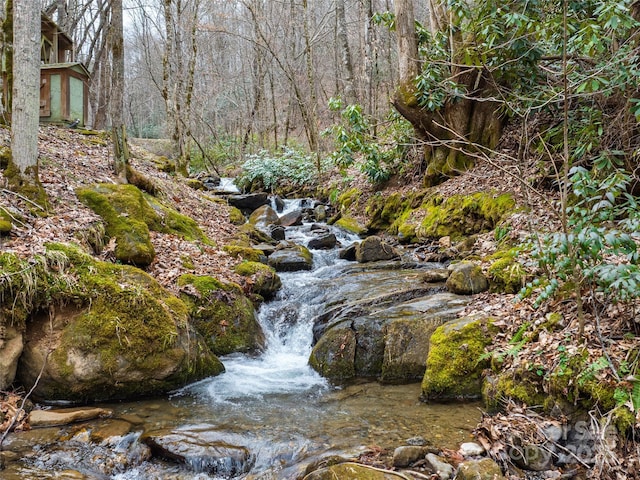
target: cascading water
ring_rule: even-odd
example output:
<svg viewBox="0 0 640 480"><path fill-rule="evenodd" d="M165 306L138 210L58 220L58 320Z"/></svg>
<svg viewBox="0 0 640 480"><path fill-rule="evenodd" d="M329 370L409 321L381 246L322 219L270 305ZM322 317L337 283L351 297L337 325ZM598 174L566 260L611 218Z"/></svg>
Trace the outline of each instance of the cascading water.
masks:
<svg viewBox="0 0 640 480"><path fill-rule="evenodd" d="M299 394L323 390L328 387L327 382L308 366L307 362L311 351L313 319L323 308L325 301L324 293L326 280L339 272L339 266L349 263L338 259L337 250L314 250L314 270L280 273L283 286L274 300L262 305L259 311L259 320L266 337L266 349L260 356L253 358L242 355L231 355L223 359L226 370L225 374L200 383L187 389L191 393L209 395L214 402L241 401L245 398L261 398L266 395L281 394ZM287 228L287 240L306 245L313 236L310 223L302 226ZM287 200L282 215L309 205L309 200ZM343 231L333 229L343 247L352 243L358 238Z"/></svg>
<svg viewBox="0 0 640 480"><path fill-rule="evenodd" d="M115 417L139 419L133 434L123 437L128 442L111 459L103 446L92 447L79 434L65 433L71 440L55 440L46 450L36 446L31 459L2 472L2 479L57 479L61 471L72 469L82 472L87 479L139 480L148 479L192 480L229 479L298 479L306 464L327 454L356 455L370 446L389 448L417 435L423 435L446 447L469 439L469 433L480 416L474 405L424 405L419 402L420 384L396 386L362 383L342 388L334 388L307 365L312 346L314 316L326 311L329 305L346 295L376 294L387 291L399 283L415 281L415 274L358 265L339 259L337 249L314 251L313 270L279 274L283 285L276 298L260 306L259 319L266 337L266 349L255 357L237 354L222 358L227 372L186 387L169 398L105 406L114 411ZM177 448L187 452L183 464L167 463L155 457L117 465L124 458L138 459L141 446L137 441L141 429L145 435L176 438ZM198 452L217 443L236 446L249 453L244 462L228 461L216 466ZM317 227L309 224L286 229L286 239L307 246ZM357 239L338 229L322 226L331 229L343 247ZM313 206L300 201L286 201L281 215L293 210ZM107 472L103 469L110 464L116 465Z"/></svg>

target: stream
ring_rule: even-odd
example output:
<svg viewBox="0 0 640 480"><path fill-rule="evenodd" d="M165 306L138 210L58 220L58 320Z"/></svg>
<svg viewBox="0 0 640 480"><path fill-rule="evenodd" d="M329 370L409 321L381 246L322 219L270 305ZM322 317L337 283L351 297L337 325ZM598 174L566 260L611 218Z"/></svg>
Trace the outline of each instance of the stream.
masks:
<svg viewBox="0 0 640 480"><path fill-rule="evenodd" d="M385 291L400 283L416 281L416 269L388 269L375 265L361 265L339 259L337 249L315 251L312 271L280 273L283 286L274 300L260 306L259 319L267 339L266 350L257 357L235 354L221 358L227 370L224 374L192 384L163 398L103 405L114 412L113 418L62 427L41 428L10 435L3 446L10 456L0 478L8 480L27 479L137 480L142 479L203 480L212 479L299 479L307 464L327 455L355 456L371 449L393 449L413 437L422 437L439 447L454 448L469 439L481 416L479 403L451 404L425 404L419 401L420 385L382 385L375 382L360 382L347 386L333 386L311 369L307 363L312 346L314 317L325 311L334 299L363 292ZM139 439L143 435L170 435L183 440L194 453L182 464L150 457L147 447ZM215 473L198 452L200 447L216 442L244 447L249 454L242 469L235 464L220 466ZM287 239L305 246L312 237L311 224L287 228ZM355 236L333 229L343 247L357 240ZM300 204L287 202L288 210L295 208ZM435 268L426 263L419 268Z"/></svg>

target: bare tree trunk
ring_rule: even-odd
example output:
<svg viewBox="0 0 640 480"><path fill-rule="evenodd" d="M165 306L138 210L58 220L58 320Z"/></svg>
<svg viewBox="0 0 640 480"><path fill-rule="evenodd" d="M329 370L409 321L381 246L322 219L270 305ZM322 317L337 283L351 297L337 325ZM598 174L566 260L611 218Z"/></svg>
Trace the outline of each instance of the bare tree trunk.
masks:
<svg viewBox="0 0 640 480"><path fill-rule="evenodd" d="M10 116L12 104L13 74L13 0L6 0L5 7L5 16L2 23L2 41L1 43L2 55L0 59L3 63L4 70L6 73L2 93L2 123L7 124L10 122Z"/></svg>
<svg viewBox="0 0 640 480"><path fill-rule="evenodd" d="M303 0L303 19L307 76L307 80L309 87L309 105L301 104L305 111L304 115L306 119L308 138L310 150L317 153L319 149L319 143L317 113L317 104L315 76L313 57L313 51L310 37L309 24L309 12L307 0Z"/></svg>
<svg viewBox="0 0 640 480"><path fill-rule="evenodd" d="M31 184L37 184L38 137L39 114L40 58L39 52L40 42L40 8L34 0L15 0L13 7L13 19L14 23L13 38L14 51L11 138L12 158L24 181Z"/></svg>
<svg viewBox="0 0 640 480"><path fill-rule="evenodd" d="M252 61L253 100L253 105L250 112L242 144L242 150L244 152L250 140L251 134L255 126L255 121L262 103L263 95L263 81L264 77L263 68L263 50L259 45L259 27L257 21L254 21L253 27L254 39L254 47L253 49L254 57ZM262 2L258 0L255 10L257 18L263 18L264 14L262 7Z"/></svg>
<svg viewBox="0 0 640 480"><path fill-rule="evenodd" d="M191 128L191 110L197 55L197 22L200 3L196 0L191 6L191 16L185 24L186 13L188 5L180 0L164 0L163 9L164 16L165 38L163 61L163 83L162 94L172 139L177 149L176 164L176 172L186 176L189 169ZM184 28L190 28L186 46Z"/></svg>
<svg viewBox="0 0 640 480"><path fill-rule="evenodd" d="M341 52L342 65L344 70L344 96L347 103L352 104L358 102L356 94L354 75L354 71L349 44L347 30L347 26L345 10L345 0L336 0L337 34L339 44Z"/></svg>
<svg viewBox="0 0 640 480"><path fill-rule="evenodd" d="M363 48L364 52L364 60L363 64L364 74L364 86L365 110L368 115L372 115L374 111L373 70L375 51L373 33L373 9L372 0L365 0L364 11L366 19L364 23L364 44Z"/></svg>
<svg viewBox="0 0 640 480"><path fill-rule="evenodd" d="M124 119L124 55L123 14L123 7L122 0L111 0L111 14L110 37L112 65L112 74L110 106L112 134L114 139L114 171L119 181L127 184L127 170L128 160L126 144L127 140L125 132Z"/></svg>

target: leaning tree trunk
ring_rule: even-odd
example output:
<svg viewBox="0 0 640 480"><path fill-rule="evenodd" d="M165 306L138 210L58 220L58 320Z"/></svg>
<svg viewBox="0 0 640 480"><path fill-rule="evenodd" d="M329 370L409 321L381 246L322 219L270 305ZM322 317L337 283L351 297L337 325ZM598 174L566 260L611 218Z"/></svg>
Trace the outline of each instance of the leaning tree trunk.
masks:
<svg viewBox="0 0 640 480"><path fill-rule="evenodd" d="M399 86L393 99L393 105L413 126L419 139L425 143L424 156L426 167L424 182L426 186L434 185L472 166L479 147L494 148L499 140L502 124L498 103L488 100L492 91L490 79L480 67L459 66L464 62L457 61L458 51L464 41L460 34L452 34L449 39L450 57L450 77L457 83L465 87L468 94L463 98L450 98L437 110L431 111L419 105L415 83L419 68L418 51L412 0L395 0L397 38L399 57ZM448 28L449 18L443 4L431 1L430 20L432 34Z"/></svg>

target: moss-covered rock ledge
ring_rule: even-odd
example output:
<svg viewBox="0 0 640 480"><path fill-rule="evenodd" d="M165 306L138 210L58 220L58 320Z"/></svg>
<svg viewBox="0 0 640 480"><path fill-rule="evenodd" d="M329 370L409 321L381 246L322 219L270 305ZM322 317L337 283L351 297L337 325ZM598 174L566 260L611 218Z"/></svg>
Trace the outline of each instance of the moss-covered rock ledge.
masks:
<svg viewBox="0 0 640 480"><path fill-rule="evenodd" d="M191 326L187 305L163 288L151 277L137 268L98 261L72 245L49 244L45 255L25 261L7 252L0 257L1 269L5 275L0 287L0 297L5 319L10 320L24 336L24 349L19 358L16 380L28 390L35 385L34 397L42 401L69 401L79 403L130 398L160 394L205 377L221 373L225 368Z"/></svg>

